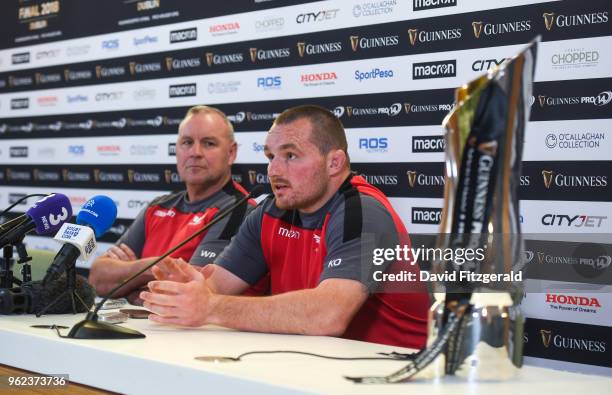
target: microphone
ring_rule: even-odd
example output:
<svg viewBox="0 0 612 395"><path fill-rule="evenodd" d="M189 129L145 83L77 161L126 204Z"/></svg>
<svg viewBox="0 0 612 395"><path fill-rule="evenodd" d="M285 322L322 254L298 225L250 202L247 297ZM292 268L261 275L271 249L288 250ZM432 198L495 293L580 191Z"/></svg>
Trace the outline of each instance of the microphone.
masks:
<svg viewBox="0 0 612 395"><path fill-rule="evenodd" d="M56 234L54 239L64 244L47 270L46 274L42 281L43 285L55 280L68 268L72 267L79 257L86 261L94 253L97 247L96 242L96 237L100 237L111 227L115 220L117 215L117 207L112 199L103 195L99 195L91 198L83 205L76 219L77 224L65 223Z"/></svg>
<svg viewBox="0 0 612 395"><path fill-rule="evenodd" d="M47 234L58 230L72 215L72 206L67 196L57 193L53 193L39 200L31 207L26 212L26 219L15 226L0 237L0 247L20 241L25 234L35 229L37 234Z"/></svg>
<svg viewBox="0 0 612 395"><path fill-rule="evenodd" d="M87 314L86 318L73 326L66 337L70 338L89 339L122 339L145 338L145 335L135 330L108 323L98 322L98 312L107 300L111 298L115 293L127 284L183 246L207 230L228 215L234 210L244 204L255 195L261 194L263 187L257 184L248 194L232 205L221 211L207 224L177 245L125 280L113 289L96 305L95 309Z"/></svg>
<svg viewBox="0 0 612 395"><path fill-rule="evenodd" d="M42 281L34 281L25 283L18 287L8 289L4 288L0 288L0 314L6 315L15 314L31 314L39 311L60 296L65 291L67 280L67 276L63 274L59 279L49 286L43 286ZM95 290L87 281L83 276L77 275L76 280L76 289L83 300L88 306L92 306L95 298ZM72 303L70 298L62 298L45 312L52 314L65 314L74 312ZM87 312L86 306L81 304L75 304L76 312Z"/></svg>

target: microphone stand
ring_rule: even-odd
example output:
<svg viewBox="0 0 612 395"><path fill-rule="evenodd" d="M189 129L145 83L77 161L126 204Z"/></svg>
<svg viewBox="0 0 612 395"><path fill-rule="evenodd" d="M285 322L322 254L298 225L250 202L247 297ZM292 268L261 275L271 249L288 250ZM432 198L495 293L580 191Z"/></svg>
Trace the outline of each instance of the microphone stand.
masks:
<svg viewBox="0 0 612 395"><path fill-rule="evenodd" d="M124 339L145 338L146 336L138 331L113 324L110 324L98 321L98 313L103 304L125 285L130 282L186 244L207 230L237 208L248 201L255 193L259 194L262 187L258 184L250 193L231 206L225 209L213 218L210 222L177 245L156 259L139 271L125 280L113 289L96 305L95 309L87 314L86 318L73 326L66 337L80 339Z"/></svg>
<svg viewBox="0 0 612 395"><path fill-rule="evenodd" d="M88 311L92 306L87 305L78 293L76 289L76 269L75 265L71 265L70 267L66 269L66 289L52 301L43 308L36 313L37 318L41 316L54 306L61 300L65 297L69 297L71 302L72 310L73 315L78 313L78 312L75 300L79 302L84 307L84 311Z"/></svg>

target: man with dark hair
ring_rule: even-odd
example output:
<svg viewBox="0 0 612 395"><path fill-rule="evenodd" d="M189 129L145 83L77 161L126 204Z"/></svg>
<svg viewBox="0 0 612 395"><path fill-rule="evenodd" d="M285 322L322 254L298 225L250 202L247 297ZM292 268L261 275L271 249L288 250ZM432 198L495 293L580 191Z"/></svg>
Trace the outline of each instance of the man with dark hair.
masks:
<svg viewBox="0 0 612 395"><path fill-rule="evenodd" d="M286 111L277 118L266 137L264 152L269 161L268 172L273 194L249 215L230 244L218 258L202 272L169 258L152 270L157 280L149 283L150 292L140 294L145 306L153 312L149 319L161 323L192 326L214 324L249 331L341 336L353 339L417 348L424 347L426 339L426 317L430 302L427 293L381 293L372 279L374 249L409 243L404 226L384 195L361 177L351 174L344 130L339 120L325 109L315 106L300 106ZM264 297L234 296L266 276L270 277L272 295Z"/></svg>
<svg viewBox="0 0 612 395"><path fill-rule="evenodd" d="M231 179L231 166L236 157L237 145L234 138L232 125L221 110L206 106L198 106L190 108L180 125L176 147L177 170L186 186L186 190L157 198L141 211L127 231L113 247L93 262L89 278L97 293L103 295L171 248L208 223L218 211L246 195L246 191ZM213 261L227 245L245 216L247 206L243 206L225 219L211 227L208 231L179 249L172 256L197 265L204 265ZM154 278L150 272L144 273L115 296L128 296L131 302L138 303L138 292L132 293Z"/></svg>

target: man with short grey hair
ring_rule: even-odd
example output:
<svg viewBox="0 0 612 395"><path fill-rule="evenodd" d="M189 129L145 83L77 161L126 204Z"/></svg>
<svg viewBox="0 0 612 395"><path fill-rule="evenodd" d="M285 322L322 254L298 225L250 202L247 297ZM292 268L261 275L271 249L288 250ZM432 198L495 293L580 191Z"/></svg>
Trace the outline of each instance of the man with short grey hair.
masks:
<svg viewBox="0 0 612 395"><path fill-rule="evenodd" d="M234 139L233 127L223 112L215 108L201 105L190 108L179 126L176 148L177 170L186 187L185 191L165 195L156 199L140 212L128 230L113 247L92 263L89 279L99 294L103 295L212 220L218 211L232 204L248 193L231 178L231 166L236 159L237 145ZM206 232L179 249L171 256L200 266L212 262L228 244L247 212L247 205L243 205L226 218L213 226ZM131 302L138 303L137 293L130 294L144 286L153 278L150 272L145 272L115 296L128 296Z"/></svg>

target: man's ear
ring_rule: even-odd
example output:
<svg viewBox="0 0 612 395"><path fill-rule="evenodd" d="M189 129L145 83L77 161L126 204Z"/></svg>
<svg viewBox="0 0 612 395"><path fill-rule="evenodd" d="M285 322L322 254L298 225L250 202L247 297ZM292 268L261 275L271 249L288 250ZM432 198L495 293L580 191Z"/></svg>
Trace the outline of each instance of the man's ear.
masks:
<svg viewBox="0 0 612 395"><path fill-rule="evenodd" d="M236 142L235 141L231 144L230 148L229 163L229 165L232 165L235 161L237 156L237 152L238 146Z"/></svg>
<svg viewBox="0 0 612 395"><path fill-rule="evenodd" d="M347 158L346 154L343 150L338 149L330 151L328 155L328 171L332 176L337 174L344 170L347 166Z"/></svg>

